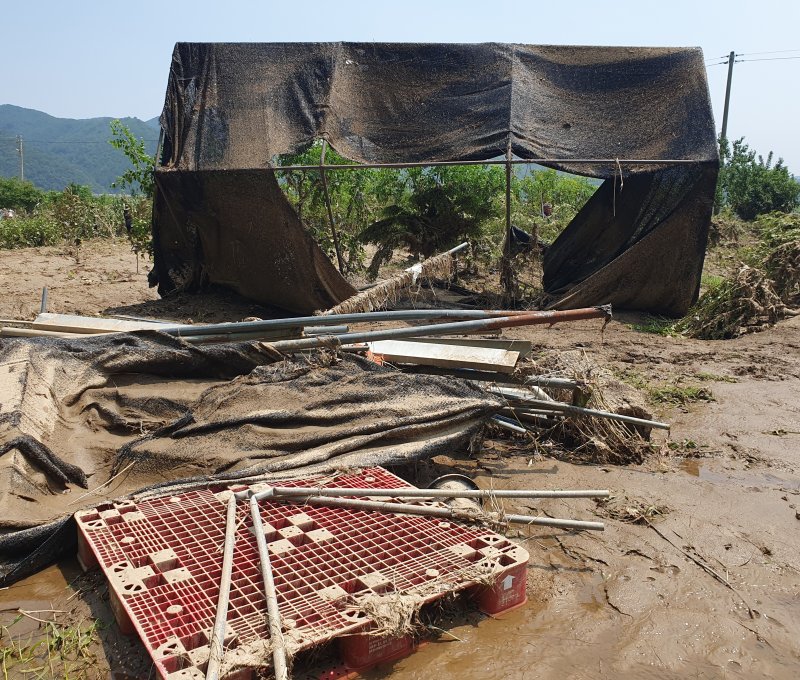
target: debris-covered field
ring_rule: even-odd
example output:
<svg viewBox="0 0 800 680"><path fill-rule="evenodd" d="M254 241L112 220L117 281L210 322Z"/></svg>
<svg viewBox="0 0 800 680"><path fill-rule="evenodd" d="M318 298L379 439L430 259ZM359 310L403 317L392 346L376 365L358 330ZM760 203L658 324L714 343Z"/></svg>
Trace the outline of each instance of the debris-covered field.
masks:
<svg viewBox="0 0 800 680"><path fill-rule="evenodd" d="M478 673L487 678L621 677L795 678L800 670L800 460L800 318L790 315L762 332L742 334L730 340L702 340L653 331L651 318L620 314L606 326L598 319L559 325L504 330L503 338L532 340L531 364L541 371L566 371L603 388L602 399L584 405L600 409L630 403L631 413L672 424L669 434L655 430L647 443L610 428L559 431L538 440L493 427L474 452L456 451L398 472L420 487L441 474L461 471L482 489L552 488L611 489L610 499L506 500L506 512L604 521L605 533L573 533L541 527L509 531L531 555L527 573L528 605L493 620L457 603L425 616L429 642L413 655L370 672L368 677L451 678ZM153 678L152 666L135 637L120 636L110 610L107 585L97 572L82 574L75 560L66 560L0 592L0 666L6 677ZM207 323L268 316L270 311L224 294L156 299L126 243L92 241L67 251L58 247L0 252L0 318L32 319L39 310L41 288L48 285L49 311L66 314L122 314ZM312 672L298 666L296 678Z"/></svg>

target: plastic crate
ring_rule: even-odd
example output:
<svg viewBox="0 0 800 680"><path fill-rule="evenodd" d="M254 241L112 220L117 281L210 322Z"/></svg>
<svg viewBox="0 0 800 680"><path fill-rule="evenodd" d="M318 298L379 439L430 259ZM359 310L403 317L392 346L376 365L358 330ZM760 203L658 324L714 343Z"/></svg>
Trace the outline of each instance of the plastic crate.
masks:
<svg viewBox="0 0 800 680"><path fill-rule="evenodd" d="M358 606L361 599L394 592L414 593L429 602L456 591L473 588L479 608L493 615L524 603L527 552L497 533L431 518L264 501L260 504L283 624L293 653L346 634L339 642L342 657L350 668L361 669L411 651L414 644L401 638L387 641L365 634L372 623ZM122 631L137 631L163 679L204 677L220 582L228 487L139 502L108 503L75 514L79 532L79 558L87 568L97 563L109 579L112 606ZM237 512L237 530L225 646L230 654L252 642L269 637L262 579L248 502L240 502ZM326 485L363 488L368 499L369 489L410 486L382 468L371 468L356 474L315 481ZM315 484L305 479L281 486Z"/></svg>

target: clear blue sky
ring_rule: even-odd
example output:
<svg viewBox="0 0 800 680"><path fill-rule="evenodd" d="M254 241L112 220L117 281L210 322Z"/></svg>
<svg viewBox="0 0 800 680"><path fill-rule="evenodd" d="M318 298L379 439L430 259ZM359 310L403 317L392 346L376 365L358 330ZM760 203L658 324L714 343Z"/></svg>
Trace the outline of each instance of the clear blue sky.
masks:
<svg viewBox="0 0 800 680"><path fill-rule="evenodd" d="M149 119L161 111L172 49L175 41L291 41L516 42L520 43L673 46L701 46L709 63L733 50L748 55L742 59L771 58L735 64L728 137L745 136L750 146L765 154L771 149L783 156L793 172L800 175L800 135L796 130L800 115L800 59L776 59L800 54L800 3L795 0L678 0L654 2L643 0L540 2L422 0L367 1L345 0L312 1L176 0L117 2L113 0L73 2L58 0L6 0L2 12L0 102L38 109L60 117L129 116ZM727 68L720 64L707 69L718 130L721 124ZM794 53L750 54L795 49Z"/></svg>

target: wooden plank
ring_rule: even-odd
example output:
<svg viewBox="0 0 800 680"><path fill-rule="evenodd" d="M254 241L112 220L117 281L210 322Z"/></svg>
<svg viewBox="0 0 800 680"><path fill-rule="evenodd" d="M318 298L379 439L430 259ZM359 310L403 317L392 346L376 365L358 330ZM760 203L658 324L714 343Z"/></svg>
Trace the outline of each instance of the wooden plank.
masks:
<svg viewBox="0 0 800 680"><path fill-rule="evenodd" d="M519 356L519 352L500 349L432 343L410 342L395 340L387 340L367 343L373 354L382 356L388 362L406 363L442 367L466 368L495 371L506 374L513 372Z"/></svg>
<svg viewBox="0 0 800 680"><path fill-rule="evenodd" d="M81 333L74 333L62 331L53 331L31 328L24 328L2 327L0 330L0 336L5 337L49 337L72 338L85 339L88 337L100 335L106 335L109 333L95 333L91 334Z"/></svg>
<svg viewBox="0 0 800 680"><path fill-rule="evenodd" d="M50 313L40 313L30 327L38 329L71 333L82 333L87 334L117 332L127 332L139 330L163 328L163 324L157 322L135 321Z"/></svg>
<svg viewBox="0 0 800 680"><path fill-rule="evenodd" d="M438 337L434 338L426 337L421 337L417 338L405 338L409 342L426 342L436 344L444 344L474 347L482 347L496 349L504 349L508 351L515 351L519 353L519 358L522 359L526 358L532 350L532 342L524 340L496 338L446 337Z"/></svg>

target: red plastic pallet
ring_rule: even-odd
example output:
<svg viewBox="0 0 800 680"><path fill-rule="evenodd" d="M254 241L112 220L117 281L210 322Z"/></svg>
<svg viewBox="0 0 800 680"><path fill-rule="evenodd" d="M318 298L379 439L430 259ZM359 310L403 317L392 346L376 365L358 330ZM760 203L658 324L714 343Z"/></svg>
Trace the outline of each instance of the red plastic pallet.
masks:
<svg viewBox="0 0 800 680"><path fill-rule="evenodd" d="M525 603L526 551L497 533L427 517L389 514L264 501L260 504L285 633L295 652L346 634L340 645L342 657L350 668L362 668L411 650L410 641L377 642L378 638L364 634L372 623L356 605L361 597L394 592L423 594L427 602L466 588L474 588L479 608L493 615ZM112 606L122 629L138 633L164 680L203 678L208 657L208 642L218 598L228 490L224 487L139 502L109 503L75 514L79 531L79 556L86 569L98 564L109 579ZM226 642L226 659L269 637L261 573L248 502L239 502ZM411 486L382 468L375 468L325 481L325 485L364 488L366 499L370 488L390 488ZM493 579L494 586L475 586L476 567ZM315 484L308 480L281 482L282 486Z"/></svg>

